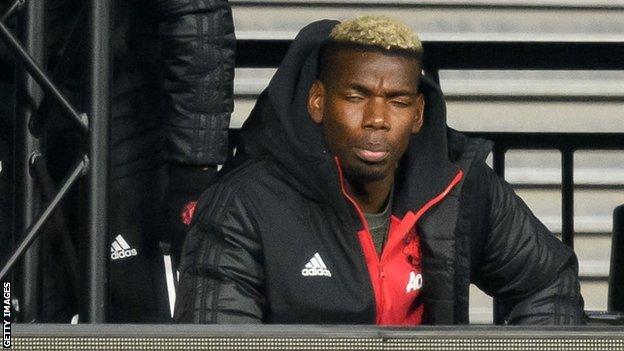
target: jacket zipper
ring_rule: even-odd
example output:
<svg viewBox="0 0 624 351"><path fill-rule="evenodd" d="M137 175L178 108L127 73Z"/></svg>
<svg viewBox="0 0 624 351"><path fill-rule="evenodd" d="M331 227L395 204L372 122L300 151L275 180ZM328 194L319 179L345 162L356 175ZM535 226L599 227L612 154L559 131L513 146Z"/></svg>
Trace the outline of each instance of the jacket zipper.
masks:
<svg viewBox="0 0 624 351"><path fill-rule="evenodd" d="M461 180L464 174L462 170L458 168L458 171L453 179L442 192L427 202L417 212L408 211L401 222L398 231L401 233L407 233L428 210L442 201ZM375 319L377 324L380 324L382 315L385 307L385 301L384 282L386 277L383 264L385 250L382 249L381 258L374 249L373 261L378 271L377 280L378 291L375 297L376 314ZM364 227L366 238L366 243L369 248L374 248L370 231L368 224L363 212L356 201L348 194L344 185L344 180L339 160L336 156L335 160L339 176L341 190L343 194L354 207ZM373 288L375 294L375 282L371 281ZM367 267L370 276L370 267Z"/></svg>

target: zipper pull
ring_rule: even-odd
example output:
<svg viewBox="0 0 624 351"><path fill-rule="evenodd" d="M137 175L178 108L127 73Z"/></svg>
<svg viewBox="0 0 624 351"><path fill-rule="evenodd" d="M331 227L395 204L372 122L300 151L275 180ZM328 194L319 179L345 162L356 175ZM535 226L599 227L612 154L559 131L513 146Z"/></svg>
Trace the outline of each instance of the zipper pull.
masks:
<svg viewBox="0 0 624 351"><path fill-rule="evenodd" d="M384 268L381 264L380 267L380 279L383 279L381 280L385 279L386 276L385 275Z"/></svg>

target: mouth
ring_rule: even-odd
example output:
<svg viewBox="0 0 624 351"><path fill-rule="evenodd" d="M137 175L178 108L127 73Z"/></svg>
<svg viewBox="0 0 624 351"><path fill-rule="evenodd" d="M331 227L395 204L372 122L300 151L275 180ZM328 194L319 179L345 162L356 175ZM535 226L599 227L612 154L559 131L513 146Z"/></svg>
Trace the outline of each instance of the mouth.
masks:
<svg viewBox="0 0 624 351"><path fill-rule="evenodd" d="M388 158L390 153L385 150L380 150L361 148L355 148L354 150L356 155L363 161L370 163L377 163L382 162Z"/></svg>

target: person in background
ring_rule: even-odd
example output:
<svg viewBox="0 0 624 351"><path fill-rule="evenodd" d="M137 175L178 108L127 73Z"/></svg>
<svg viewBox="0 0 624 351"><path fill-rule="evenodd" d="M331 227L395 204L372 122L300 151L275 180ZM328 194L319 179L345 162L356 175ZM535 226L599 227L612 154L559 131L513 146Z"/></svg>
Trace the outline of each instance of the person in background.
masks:
<svg viewBox="0 0 624 351"><path fill-rule="evenodd" d="M229 119L233 108L233 90L235 39L231 9L228 1L174 0L139 1L119 0L114 7L112 103L111 108L111 156L109 248L106 253L110 258L110 299L108 313L108 322L165 322L170 320L162 256L162 241L171 247L170 254L177 258L187 228L188 210L212 178L227 156ZM80 107L84 99L86 46L86 2L79 0L51 0L46 3L46 35L47 70L75 106ZM58 183L63 179L79 156L82 135L51 99L45 99L33 124L40 137L50 176ZM69 322L78 312L79 295L60 260L61 251L57 240L47 240L45 246L41 322ZM76 188L62 205L67 228L46 228L52 232L68 231L79 256L81 206L78 192ZM4 197L0 213L0 226L5 220ZM0 136L4 164L4 128ZM3 192L6 183L3 171L0 185Z"/></svg>

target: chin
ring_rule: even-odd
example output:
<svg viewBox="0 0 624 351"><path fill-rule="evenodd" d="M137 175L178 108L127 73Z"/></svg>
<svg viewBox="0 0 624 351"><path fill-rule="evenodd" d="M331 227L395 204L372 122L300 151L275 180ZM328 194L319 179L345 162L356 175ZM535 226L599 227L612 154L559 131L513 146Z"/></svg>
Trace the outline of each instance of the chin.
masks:
<svg viewBox="0 0 624 351"><path fill-rule="evenodd" d="M352 181L363 182L367 183L379 181L387 177L389 172L387 165L383 164L362 164L357 166L349 165L350 166L345 165L343 171L346 178Z"/></svg>

